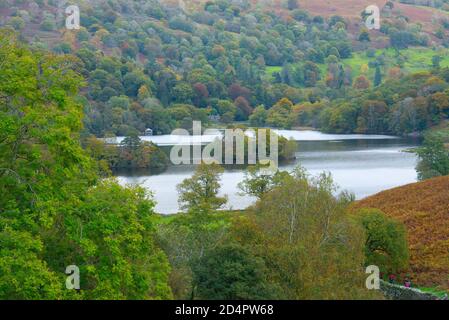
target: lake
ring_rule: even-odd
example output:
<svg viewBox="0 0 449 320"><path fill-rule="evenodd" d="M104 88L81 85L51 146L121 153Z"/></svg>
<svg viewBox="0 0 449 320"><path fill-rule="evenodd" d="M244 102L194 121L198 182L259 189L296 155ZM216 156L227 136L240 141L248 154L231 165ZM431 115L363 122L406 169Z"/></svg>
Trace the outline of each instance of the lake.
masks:
<svg viewBox="0 0 449 320"><path fill-rule="evenodd" d="M292 170L296 165L300 164L306 168L310 174L316 175L323 171L329 171L341 189L351 191L360 199L387 189L417 181L417 175L415 169L417 159L415 155L404 151L419 144L416 140L380 135L360 135L354 134L346 135L326 134L315 131L275 130L279 135L298 141L298 148L295 161L280 165L280 170ZM163 214L171 214L179 212L176 186L185 179L191 177L195 169L195 165L182 165L180 166L170 166L165 172L154 175L150 175L144 171L120 173L116 176L121 184L139 184L152 191L157 204L156 211ZM255 198L240 195L236 185L244 178L244 170L240 168L226 168L222 177L220 194L226 194L229 200L226 209L244 209L254 202ZM141 137L142 139L152 141L159 145L167 146L180 141L180 137L168 136ZM212 141L220 132L208 137L191 137L189 141L203 142ZM117 137L118 142L123 138Z"/></svg>

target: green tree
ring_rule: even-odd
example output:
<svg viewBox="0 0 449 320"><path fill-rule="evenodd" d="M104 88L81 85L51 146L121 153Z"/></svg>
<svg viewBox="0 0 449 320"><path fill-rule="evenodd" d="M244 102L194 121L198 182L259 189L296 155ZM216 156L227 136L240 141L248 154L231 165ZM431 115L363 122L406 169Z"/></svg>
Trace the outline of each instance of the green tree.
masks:
<svg viewBox="0 0 449 320"><path fill-rule="evenodd" d="M291 101L286 98L283 98L276 103L272 108L268 110L267 118L266 121L267 125L276 127L285 128L291 128L293 122L292 109L293 105Z"/></svg>
<svg viewBox="0 0 449 320"><path fill-rule="evenodd" d="M366 236L365 247L365 265L377 265L383 273L396 273L408 269L409 255L405 227L399 222L387 217L383 212L377 209L361 209L358 213L358 218L365 231Z"/></svg>
<svg viewBox="0 0 449 320"><path fill-rule="evenodd" d="M154 240L155 217L153 200L148 196L148 192L140 187L123 188L114 181L105 180L87 191L84 201L61 217L64 226L64 230L55 229L49 243L50 257L52 261L60 260L56 256L61 250L61 246L67 250L64 254L64 262L73 261L80 267L81 279L81 288L86 299L168 299L172 297L168 281L170 268L166 255L156 244ZM68 238L61 243L60 234L67 232Z"/></svg>
<svg viewBox="0 0 449 320"><path fill-rule="evenodd" d="M379 86L382 82L382 76L381 71L379 66L377 65L375 70L374 83L373 83L375 87Z"/></svg>
<svg viewBox="0 0 449 320"><path fill-rule="evenodd" d="M113 181L99 182L95 163L81 147L79 142L82 125L82 107L76 101L80 85L85 83L78 72L80 61L74 57L53 55L42 51L32 51L17 41L14 35L0 30L0 58L4 63L0 77L0 191L2 195L0 199L0 299L106 299L144 299L171 298L171 292L168 283L169 266L165 254L155 245L153 237L154 217L153 202L141 188L123 188ZM65 289L65 268L73 263L81 268L81 293Z"/></svg>
<svg viewBox="0 0 449 320"><path fill-rule="evenodd" d="M267 112L264 106L257 106L254 111L249 118L250 123L252 126L261 127L265 126L267 116Z"/></svg>
<svg viewBox="0 0 449 320"><path fill-rule="evenodd" d="M369 42L371 41L370 38L369 32L365 29L364 30L363 29L359 35L358 40L362 42L364 41Z"/></svg>
<svg viewBox="0 0 449 320"><path fill-rule="evenodd" d="M169 259L172 270L170 277L170 285L175 299L194 299L196 295L195 288L193 281L193 269L206 253L225 241L227 237L228 221L221 215L198 210L193 212L195 214L185 214L177 215L170 222L160 224L157 229L158 237L159 242L166 253Z"/></svg>
<svg viewBox="0 0 449 320"><path fill-rule="evenodd" d="M139 89L144 85L148 87L152 86L151 82L143 73L135 71L128 73L123 77L123 83L125 90L126 94L131 97L137 97L138 95Z"/></svg>
<svg viewBox="0 0 449 320"><path fill-rule="evenodd" d="M54 299L61 299L63 296L63 289L62 284L64 280L61 276L51 270L42 258L44 245L40 239L36 237L31 233L26 231L15 230L4 225L5 219L0 219L0 299L23 300Z"/></svg>
<svg viewBox="0 0 449 320"><path fill-rule="evenodd" d="M440 68L441 56L437 55L433 55L435 56L432 56L432 64L433 68L439 69Z"/></svg>
<svg viewBox="0 0 449 320"><path fill-rule="evenodd" d="M221 175L224 171L222 167L216 164L210 164L210 165L202 163L197 168L195 172L191 178L186 179L181 183L177 187L179 195L179 202L182 209L194 212L196 211L203 212L208 212L216 210L222 207L227 201L227 197L219 197L218 194L220 188L220 184L219 182Z"/></svg>
<svg viewBox="0 0 449 320"><path fill-rule="evenodd" d="M445 145L442 138L436 135L432 134L427 134L425 138L422 146L415 149L415 153L419 156L420 160L416 168L418 175L418 180L423 180L428 179L434 177L448 175L449 173L449 150Z"/></svg>
<svg viewBox="0 0 449 320"><path fill-rule="evenodd" d="M20 17L13 17L8 21L8 25L10 25L16 30L22 30L25 26L25 21Z"/></svg>
<svg viewBox="0 0 449 320"><path fill-rule="evenodd" d="M270 275L281 287L285 299L316 299L367 298L375 296L364 287L364 253L362 228L352 221L347 210L350 199L342 194L337 199L334 195L336 188L330 176L324 173L315 178L310 178L302 168L296 168L290 175L286 175L276 187L262 196L248 216L253 225L241 231L239 239L246 242L257 256L263 257L270 270Z"/></svg>
<svg viewBox="0 0 449 320"><path fill-rule="evenodd" d="M249 250L237 244L227 244L218 246L206 253L195 265L193 269L194 281L197 296L202 299L221 300L271 299L276 298L279 289L269 283L268 269L266 267L263 259L253 256Z"/></svg>
<svg viewBox="0 0 449 320"><path fill-rule="evenodd" d="M220 116L221 116L220 120L224 123L229 123L233 121L234 120L237 113L237 107L231 101L225 100L218 100L216 103L215 108Z"/></svg>
<svg viewBox="0 0 449 320"><path fill-rule="evenodd" d="M261 171L262 168L259 164L254 166L249 166L245 173L244 180L239 183L238 187L243 193L259 198L259 199L265 194L277 186L284 176L289 173L281 171L278 171L274 174L271 175L265 174Z"/></svg>
<svg viewBox="0 0 449 320"><path fill-rule="evenodd" d="M42 52L32 52L17 41L14 35L6 31L0 31L0 57L4 64L0 77L0 191L3 195L0 199L0 298L33 299L53 299L62 298L63 279L61 273L55 271L45 258L46 248L45 234L57 220L59 211L64 212L68 198L77 195L81 188L95 181L95 175L92 169L92 164L77 142L78 132L81 127L81 113L74 99L79 85L83 83L82 78L73 70L77 63L75 59L64 57L58 57Z"/></svg>
<svg viewBox="0 0 449 320"><path fill-rule="evenodd" d="M173 89L173 93L175 102L180 103L184 103L191 104L195 94L191 85L185 82L181 82L175 85Z"/></svg>

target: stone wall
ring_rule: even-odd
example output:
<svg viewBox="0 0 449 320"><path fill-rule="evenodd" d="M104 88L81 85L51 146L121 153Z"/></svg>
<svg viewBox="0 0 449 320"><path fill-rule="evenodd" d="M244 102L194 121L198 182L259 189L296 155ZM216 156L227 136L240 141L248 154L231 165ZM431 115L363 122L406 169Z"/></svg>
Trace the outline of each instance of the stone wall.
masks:
<svg viewBox="0 0 449 320"><path fill-rule="evenodd" d="M438 300L438 297L430 293L423 292L417 289L413 288L408 288L404 286L389 283L385 281L381 280L380 283L380 289L383 293L387 299L396 300Z"/></svg>

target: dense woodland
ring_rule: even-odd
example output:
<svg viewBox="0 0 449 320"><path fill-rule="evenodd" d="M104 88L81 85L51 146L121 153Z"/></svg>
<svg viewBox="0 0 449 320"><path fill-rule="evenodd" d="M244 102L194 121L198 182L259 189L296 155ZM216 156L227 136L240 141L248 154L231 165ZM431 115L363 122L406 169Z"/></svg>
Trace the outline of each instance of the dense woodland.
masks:
<svg viewBox="0 0 449 320"><path fill-rule="evenodd" d="M434 37L423 31L418 25L394 13L394 1L382 10L392 12L380 32L394 49L394 55L369 50L370 33L364 29L349 32L350 22L338 15L327 17L315 16L300 8L302 3L289 0L281 14L246 1L215 1L186 3L186 7L153 1L81 1L81 31L64 30L57 1L0 1L1 28L0 35L0 283L0 299L380 299L382 294L365 287L365 266L372 264L379 265L383 278L392 273L404 275L410 270L408 236L404 224L369 206L354 209L354 195L344 192L339 194L331 176L325 173L313 178L302 168L262 176L258 167L249 167L240 186L241 192L257 197L255 205L241 212L220 211L228 199L218 196L222 166L200 164L193 176L178 185L182 214L162 218L155 212L153 196L142 187L120 186L110 175L110 168L166 167L168 157L158 148L137 138L147 127L157 134L168 133L175 128L190 128L193 120L200 120L206 125L234 125L237 120L253 126L281 127L308 126L331 132L389 133L400 134L418 133L445 120L449 115L449 70L442 64L446 41L445 21ZM429 136L417 152L421 159L421 179L449 174L449 155L442 138ZM434 46L435 52L427 71L411 72L403 58L408 46ZM67 290L65 268L75 263L81 270L81 290ZM107 146L96 138L118 135L128 136L118 147ZM344 62L361 53L370 61L355 70ZM289 157L293 145L283 139L281 156ZM440 278L426 278L426 284L439 285ZM438 8L444 11L445 1Z"/></svg>
<svg viewBox="0 0 449 320"><path fill-rule="evenodd" d="M435 22L432 32L425 31L421 24L403 15L390 0L382 9L382 25L375 37L384 37L392 51L377 50L373 33L364 27L362 13L354 31L354 22L338 15L327 17L312 14L302 9L301 1L287 1L281 14L245 0L238 1L176 2L114 0L108 1L81 1L81 31L64 30L63 5L57 1L23 1L1 0L2 24L16 30L36 48L46 48L60 54L72 54L79 58L79 71L86 79L81 101L85 112L83 136L139 135L147 128L152 128L156 134L170 133L174 128L191 128L192 120L200 120L206 125L213 120L224 124L249 120L250 125L289 128L296 126L307 126L338 133L380 133L405 134L418 133L448 117L449 101L447 94L449 71L439 65L447 54L449 15L441 15ZM415 75L407 60L408 47L426 47L433 51L431 61L421 66L426 71ZM354 55L364 56L360 64L348 63ZM444 8L445 2L439 1L435 7Z"/></svg>

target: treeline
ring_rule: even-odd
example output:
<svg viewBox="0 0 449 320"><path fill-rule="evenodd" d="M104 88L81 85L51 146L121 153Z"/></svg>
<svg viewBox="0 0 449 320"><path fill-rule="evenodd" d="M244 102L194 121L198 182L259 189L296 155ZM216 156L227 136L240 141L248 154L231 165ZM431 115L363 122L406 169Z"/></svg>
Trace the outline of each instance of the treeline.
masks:
<svg viewBox="0 0 449 320"><path fill-rule="evenodd" d="M345 101L338 101L334 107L325 110L321 119L321 127L325 130L337 132L384 133L391 133L400 135L412 133L421 132L449 116L449 93L448 89L449 75L449 69L417 73L396 80L392 79L378 87L355 94Z"/></svg>
<svg viewBox="0 0 449 320"><path fill-rule="evenodd" d="M155 172L159 172L167 168L169 161L168 157L163 150L151 142L143 141L137 136L130 136L126 137L118 144L111 144L106 141L91 136L83 140L83 146L90 156L98 162L103 173L107 175L110 170L123 169L149 169Z"/></svg>
<svg viewBox="0 0 449 320"><path fill-rule="evenodd" d="M171 164L168 156L169 151L158 146L151 142L143 141L137 136L127 136L118 144L114 138L100 139L93 136L89 136L81 140L82 145L89 155L98 162L102 174L107 176L113 171L123 169L149 169L146 173L156 173L164 171ZM253 129L256 137L251 137L245 134L246 126L230 126L229 130L233 130L234 134L232 144L233 164L248 164L249 146L250 140L255 146L254 155L259 154L259 138L258 129ZM278 135L270 130L264 130L267 148L260 152L264 154L266 158L274 157L271 150L271 137L275 137L277 141L277 153L275 161L281 161L286 162L295 158L295 153L297 150L297 144L294 140L290 140ZM210 146L213 149L206 155L221 163L225 163L228 161L226 156L227 148L226 134L219 139L214 141ZM179 146L185 154L178 154L177 156L182 157L187 156L187 159L183 159L184 164L192 161L193 149L193 145ZM242 149L243 155L242 159L243 163L238 163L237 159L238 155L237 148L242 140ZM202 147L202 153L207 146L207 145Z"/></svg>
<svg viewBox="0 0 449 320"><path fill-rule="evenodd" d="M282 99L268 110L258 107L250 117L251 124L261 126L265 125L289 128L293 126L311 126L328 132L343 133L362 133L375 134L381 133L403 135L422 132L428 128L439 123L449 117L449 69L445 68L431 71L418 73L397 79L389 79L384 83L375 88L367 88L363 90L348 91L346 97L332 101L326 100L294 104L288 99Z"/></svg>

